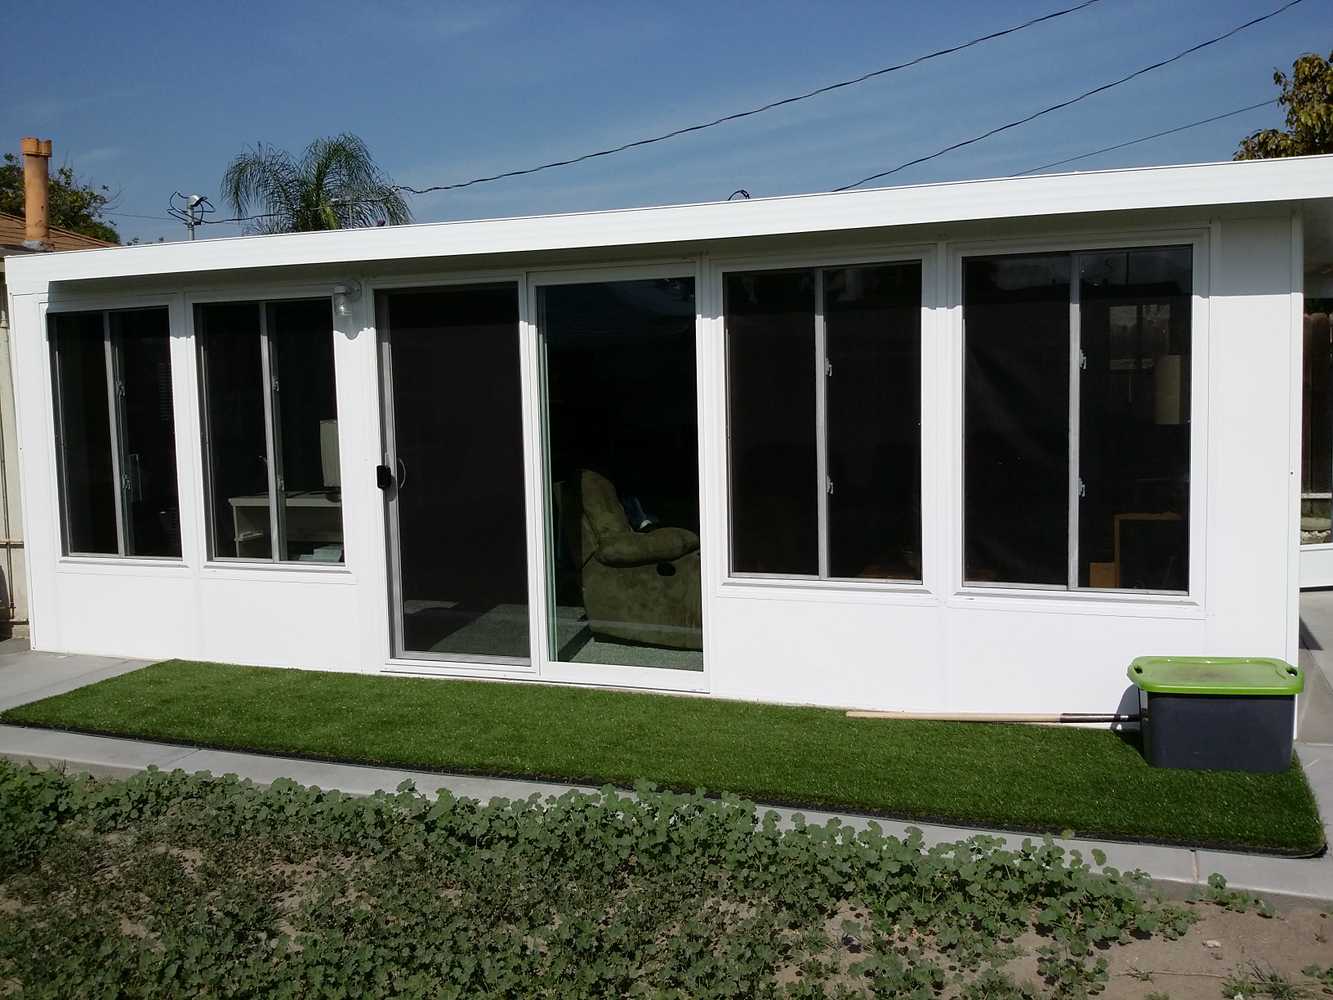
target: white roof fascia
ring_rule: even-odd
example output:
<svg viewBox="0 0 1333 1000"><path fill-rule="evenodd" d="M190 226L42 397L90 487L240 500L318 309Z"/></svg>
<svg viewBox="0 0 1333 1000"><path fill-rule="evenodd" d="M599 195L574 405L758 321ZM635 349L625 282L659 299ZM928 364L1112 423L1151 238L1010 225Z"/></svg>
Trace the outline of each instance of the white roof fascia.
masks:
<svg viewBox="0 0 1333 1000"><path fill-rule="evenodd" d="M725 202L569 214L220 239L18 256L7 259L9 285L15 294L42 290L51 282L134 277L349 262L366 262L690 242L1053 215L1333 199L1333 155L1141 168L955 182Z"/></svg>

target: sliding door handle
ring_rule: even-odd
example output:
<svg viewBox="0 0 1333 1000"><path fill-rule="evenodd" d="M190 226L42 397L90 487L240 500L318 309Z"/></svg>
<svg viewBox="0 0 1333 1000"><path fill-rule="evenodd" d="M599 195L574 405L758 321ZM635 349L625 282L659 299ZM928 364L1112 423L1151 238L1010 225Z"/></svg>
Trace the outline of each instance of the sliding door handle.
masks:
<svg viewBox="0 0 1333 1000"><path fill-rule="evenodd" d="M378 488L384 491L388 491L394 484L394 476L389 466L381 464L376 466L376 484Z"/></svg>

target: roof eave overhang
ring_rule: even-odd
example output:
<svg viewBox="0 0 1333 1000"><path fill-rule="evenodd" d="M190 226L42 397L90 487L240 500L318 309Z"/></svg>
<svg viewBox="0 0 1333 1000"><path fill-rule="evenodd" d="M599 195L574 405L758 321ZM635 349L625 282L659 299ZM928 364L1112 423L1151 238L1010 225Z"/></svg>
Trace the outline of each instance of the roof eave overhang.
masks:
<svg viewBox="0 0 1333 1000"><path fill-rule="evenodd" d="M748 238L1062 215L1333 199L1333 155L1275 160L1185 165L957 182L729 202L325 232L246 237L13 257L8 265L10 288L16 294L40 290L51 283L358 262L363 263L687 243Z"/></svg>

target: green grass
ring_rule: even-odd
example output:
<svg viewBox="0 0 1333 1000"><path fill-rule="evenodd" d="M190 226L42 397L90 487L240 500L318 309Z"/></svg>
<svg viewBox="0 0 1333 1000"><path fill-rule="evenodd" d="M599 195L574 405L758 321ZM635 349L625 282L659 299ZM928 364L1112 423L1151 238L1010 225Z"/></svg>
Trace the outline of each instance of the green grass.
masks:
<svg viewBox="0 0 1333 1000"><path fill-rule="evenodd" d="M866 812L910 820L1097 837L1298 854L1316 853L1325 841L1314 799L1299 764L1278 775L1164 770L1147 767L1133 741L1108 731L980 724L848 719L838 711L539 685L427 680L169 661L5 712L0 721L21 724L379 765L626 786L643 779L677 790L728 791L769 803Z"/></svg>

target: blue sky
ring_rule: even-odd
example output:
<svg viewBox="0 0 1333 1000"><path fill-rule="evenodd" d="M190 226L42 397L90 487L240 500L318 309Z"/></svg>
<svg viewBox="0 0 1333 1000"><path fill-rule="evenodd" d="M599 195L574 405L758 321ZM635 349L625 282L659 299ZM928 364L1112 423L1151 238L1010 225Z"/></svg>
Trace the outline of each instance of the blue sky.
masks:
<svg viewBox="0 0 1333 1000"><path fill-rule="evenodd" d="M58 160L119 192L113 219L124 237L184 239L184 228L163 215L174 189L216 196L219 179L230 157L258 140L298 151L316 136L351 130L365 139L382 167L398 182L421 187L544 162L667 130L868 71L1069 5L1068 0L992 2L658 3L341 3L181 2L29 4L23 18L6 17L6 57L0 69L0 145L15 149L24 134L53 138ZM410 200L417 222L714 200L744 187L757 196L829 189L938 148L1102 83L1279 6L1279 0L1104 0L1085 11L852 88L712 130L570 168ZM1309 49L1326 52L1333 37L1333 2L1308 1L1213 48L1069 109L894 176L896 184L1007 174L1276 96L1270 73ZM1282 119L1273 107L1078 163L1076 169L1227 159L1242 135ZM234 235L238 226L214 226L207 235Z"/></svg>

